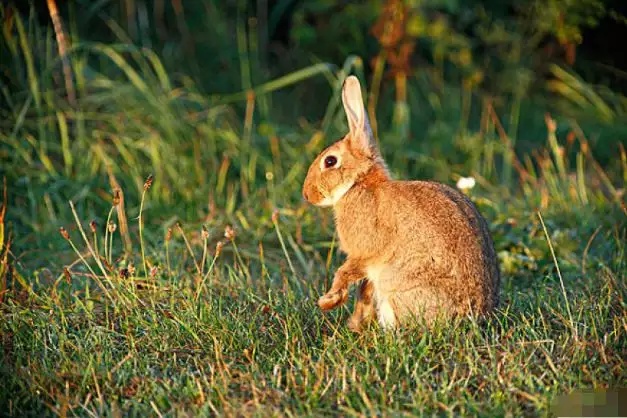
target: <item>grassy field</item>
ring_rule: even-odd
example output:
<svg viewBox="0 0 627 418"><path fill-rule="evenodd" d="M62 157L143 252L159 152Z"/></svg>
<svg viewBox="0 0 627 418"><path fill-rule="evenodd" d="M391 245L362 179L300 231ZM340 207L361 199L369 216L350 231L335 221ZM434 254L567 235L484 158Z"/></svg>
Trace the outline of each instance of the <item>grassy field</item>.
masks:
<svg viewBox="0 0 627 418"><path fill-rule="evenodd" d="M500 309L482 323L465 318L427 330L421 323L388 335L375 324L357 336L345 327L352 304L324 315L315 302L324 293L343 257L338 250L331 211L306 206L299 193L309 163L321 149L347 130L338 103L338 90L350 71L364 77L361 59L352 56L339 65L320 63L257 84L256 90L226 95L202 93L191 79L171 72L151 49L78 42L72 57L76 103L68 99L49 32L16 19L16 35L5 39L3 57L9 57L13 86L4 85L0 133L0 174L6 183L0 218L0 415L159 416L258 416L385 415L525 416L554 415L557 396L581 389L609 389L626 386L627 328L627 209L624 202L627 162L621 131L625 115L567 74L561 74L598 112L579 122L565 115L548 116L544 102L522 101L495 107L462 88L438 87L428 69L408 82L405 102L382 95L377 109L380 145L396 178L432 178L454 185L460 176L474 176L478 185L467 192L489 222L501 265L503 284ZM321 114L301 114L312 90L319 96Z"/></svg>

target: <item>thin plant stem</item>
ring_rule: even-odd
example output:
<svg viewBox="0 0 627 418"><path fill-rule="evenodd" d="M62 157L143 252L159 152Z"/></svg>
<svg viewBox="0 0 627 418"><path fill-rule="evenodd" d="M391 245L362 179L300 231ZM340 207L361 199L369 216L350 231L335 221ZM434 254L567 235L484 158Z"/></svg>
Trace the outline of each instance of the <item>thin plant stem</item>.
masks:
<svg viewBox="0 0 627 418"><path fill-rule="evenodd" d="M332 258L335 248L336 244L336 240L337 234L334 234L333 237L332 242L327 254L326 266L325 279L325 289L329 289L329 286L330 270Z"/></svg>
<svg viewBox="0 0 627 418"><path fill-rule="evenodd" d="M143 222L142 215L145 196L147 189L148 188L144 187L141 198L140 205L138 221L139 223L139 231L140 245L143 267L146 281L148 279L147 262L146 264L145 251L143 237Z"/></svg>
<svg viewBox="0 0 627 418"><path fill-rule="evenodd" d="M208 244L208 235L209 235L207 230L203 225L201 234L203 239L203 252L200 265L201 271L200 275L203 276L204 272L205 263L206 263Z"/></svg>
<svg viewBox="0 0 627 418"><path fill-rule="evenodd" d="M67 40L55 0L47 0L47 4L50 16L53 23L53 27L56 37L58 46L59 54L62 60L62 65L68 99L72 107L76 107L76 99L71 68L67 52L69 48Z"/></svg>
<svg viewBox="0 0 627 418"><path fill-rule="evenodd" d="M114 208L114 206L112 206L108 214L106 224L105 222L105 227L104 248L104 256L106 261L107 259L107 263L112 264L109 260L108 252L108 248L109 230L108 232L109 225Z"/></svg>
<svg viewBox="0 0 627 418"><path fill-rule="evenodd" d="M280 229L278 222L278 220L274 219L273 218L273 223L283 251L285 255L290 269L295 277L297 276L296 271L294 267L288 252L283 238Z"/></svg>
<svg viewBox="0 0 627 418"><path fill-rule="evenodd" d="M562 292L565 302L567 311L571 325L572 330L574 334L574 338L577 339L578 335L577 329L575 326L572 316L570 306L566 292L564 283L563 279L555 253L554 249L542 216L538 210L537 214L539 218L546 238L548 243L549 247L557 272L559 279Z"/></svg>
<svg viewBox="0 0 627 418"><path fill-rule="evenodd" d="M246 266L240 253L235 241L235 239L234 239L230 242L232 243L235 255L238 262L241 266L244 273L249 282L251 281L250 271L249 270Z"/></svg>
<svg viewBox="0 0 627 418"><path fill-rule="evenodd" d="M171 268L169 250L169 240L166 240L165 246L166 252L166 263L167 267L168 277L169 279L172 275L171 272Z"/></svg>
<svg viewBox="0 0 627 418"><path fill-rule="evenodd" d="M75 245L71 239L66 240L70 243L70 245L81 261L86 267L92 275L94 279L105 295L108 298L113 302L115 302L113 298L92 268Z"/></svg>
<svg viewBox="0 0 627 418"><path fill-rule="evenodd" d="M196 260L195 256L187 238L181 226L177 222L177 227L183 238L189 253L192 258L193 261L196 269L199 275L202 277L202 273L200 268Z"/></svg>
<svg viewBox="0 0 627 418"><path fill-rule="evenodd" d="M212 272L216 261L219 255L220 254L216 253L213 258L206 274L203 276L196 293L195 302L197 304L201 294L203 288L209 276Z"/></svg>
<svg viewBox="0 0 627 418"><path fill-rule="evenodd" d="M98 244L97 239L97 234L94 230L93 235L93 243L95 252L98 259L100 259Z"/></svg>
<svg viewBox="0 0 627 418"><path fill-rule="evenodd" d="M368 101L367 108L370 120L371 128L378 145L378 127L376 117L376 108L385 67L385 55L382 51L377 57L375 62L375 66L372 77L371 88L368 97Z"/></svg>
<svg viewBox="0 0 627 418"><path fill-rule="evenodd" d="M92 256L95 260L98 266L107 280L112 287L113 285L100 259L96 255L85 233L73 203L72 201L69 201L70 206L75 219L75 221L86 245L87 245L88 249Z"/></svg>
<svg viewBox="0 0 627 418"><path fill-rule="evenodd" d="M112 231L109 235L109 258L108 262L111 266L112 264L112 258L113 240L113 233Z"/></svg>

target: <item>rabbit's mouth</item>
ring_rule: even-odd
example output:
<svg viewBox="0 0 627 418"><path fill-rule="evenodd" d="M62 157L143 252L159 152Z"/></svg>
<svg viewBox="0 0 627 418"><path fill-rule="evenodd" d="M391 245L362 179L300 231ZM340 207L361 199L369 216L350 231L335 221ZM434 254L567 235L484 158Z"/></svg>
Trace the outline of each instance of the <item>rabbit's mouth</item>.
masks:
<svg viewBox="0 0 627 418"><path fill-rule="evenodd" d="M322 199L320 199L316 202L310 201L310 203L320 207L328 207L333 206L352 188L353 184L352 182L348 183L342 184L335 188L329 193L325 196L319 193L318 193Z"/></svg>

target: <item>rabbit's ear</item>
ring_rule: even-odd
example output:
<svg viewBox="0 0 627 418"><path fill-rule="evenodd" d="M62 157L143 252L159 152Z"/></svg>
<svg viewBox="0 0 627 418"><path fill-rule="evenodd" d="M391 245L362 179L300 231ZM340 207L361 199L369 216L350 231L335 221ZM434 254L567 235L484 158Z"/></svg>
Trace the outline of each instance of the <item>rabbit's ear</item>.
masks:
<svg viewBox="0 0 627 418"><path fill-rule="evenodd" d="M342 99L349 126L350 132L349 140L351 148L365 155L372 156L374 145L374 139L364 105L361 92L361 87L358 78L354 76L349 76L344 83L342 94Z"/></svg>

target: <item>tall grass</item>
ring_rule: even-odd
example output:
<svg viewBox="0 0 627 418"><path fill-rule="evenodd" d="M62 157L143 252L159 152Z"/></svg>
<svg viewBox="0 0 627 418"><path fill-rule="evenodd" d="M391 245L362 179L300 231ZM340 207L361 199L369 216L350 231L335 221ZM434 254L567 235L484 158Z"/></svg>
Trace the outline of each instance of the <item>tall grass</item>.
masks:
<svg viewBox="0 0 627 418"><path fill-rule="evenodd" d="M504 276L501 309L483 323L463 318L428 332L420 323L393 334L385 334L374 324L359 336L347 332L348 306L325 316L314 305L340 262L331 213L306 206L300 199L300 185L308 165L318 151L346 129L338 98L342 81L351 71L365 77L362 59L351 56L339 67L323 62L271 79L257 78L256 41L238 25L242 91L231 94L205 94L187 77L174 77L160 57L149 48L81 42L74 33L69 58L76 81L76 108L66 102L51 32L18 15L12 36L5 36L2 46L13 78L2 86L4 102L0 124L1 174L7 178L8 193L0 207L0 363L0 409L10 414L137 415L403 415L549 415L558 395L582 388L612 388L624 385L626 235L624 189L627 178L627 157L624 147L612 144L616 161L603 167L596 157L604 143L591 137L588 125L559 116L524 100L510 108L482 98L477 91L437 86L428 70L394 86L402 91L382 89L382 74L374 72L368 93L368 112L377 113L380 144L395 174L404 178L429 177L452 183L460 176L475 176L477 188L466 191L489 221ZM314 92L326 101L317 123L302 119L287 126L272 122L272 116L304 99L289 92L321 79L329 90ZM612 97L591 95L597 91L562 73L562 81L593 106L616 122L622 118L619 106L609 106Z"/></svg>
<svg viewBox="0 0 627 418"><path fill-rule="evenodd" d="M583 387L615 387L625 383L622 356L625 320L625 282L624 223L615 224L611 214L594 216L595 225L578 225L560 218L559 213L573 214L565 209L547 210L546 220L535 217L522 200L504 203L488 193L476 203L498 207L491 226L504 268L505 280L502 308L483 325L466 319L427 332L419 325L390 336L373 326L357 337L346 331L347 308L327 316L316 311L315 299L324 289L324 261L319 243L305 235L300 245L292 235L295 227L275 215L272 220L283 250L277 250L268 236L255 254L230 227L225 234L231 242L213 253L213 241L221 242L222 230L208 230L205 237L187 228L171 238L174 264L165 270L167 254L160 242L154 242L149 278L123 261L106 267L103 277L90 266L99 263L91 251L75 250L84 266L74 263L57 278L36 274L24 289L17 271L3 310L4 361L17 375L4 374L3 407L14 414L44 412L100 415L118 412L136 414L268 414L449 413L465 415L532 415L550 412L555 395ZM572 232L588 237L597 224L602 232L594 245L573 238ZM213 260L207 272L196 264L200 253L208 249ZM301 254L312 264L293 265L290 257ZM100 292L96 284L107 275L113 279ZM315 231L317 224L305 220L304 231ZM75 220L80 242L81 219ZM333 256L331 268L336 268L339 260ZM559 278L554 272L559 257ZM77 236L67 233L69 243Z"/></svg>

